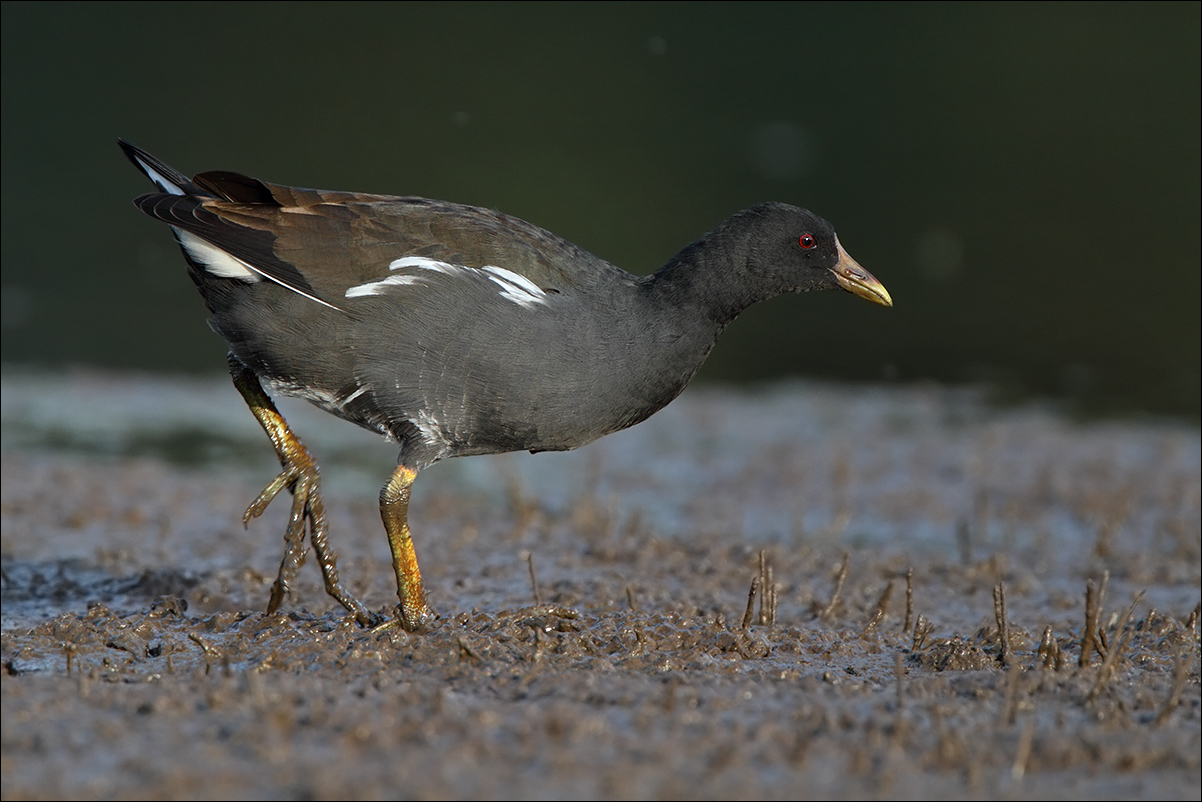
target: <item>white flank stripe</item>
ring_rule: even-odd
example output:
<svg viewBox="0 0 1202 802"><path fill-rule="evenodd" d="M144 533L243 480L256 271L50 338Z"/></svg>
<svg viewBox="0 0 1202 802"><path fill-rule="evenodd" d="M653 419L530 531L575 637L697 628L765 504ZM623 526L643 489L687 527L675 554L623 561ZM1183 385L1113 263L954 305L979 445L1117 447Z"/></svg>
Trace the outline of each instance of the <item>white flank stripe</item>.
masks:
<svg viewBox="0 0 1202 802"><path fill-rule="evenodd" d="M525 308L531 308L536 304L546 305L546 293L533 282L518 273L496 266L485 266L479 269L470 268L424 257L410 256L394 260L389 265L389 271L412 269L431 271L463 279L474 280L486 279L501 288L500 296ZM422 277L411 274L403 275L392 275L386 278L362 284L348 289L345 294L347 298L381 295L391 287L424 283Z"/></svg>
<svg viewBox="0 0 1202 802"><path fill-rule="evenodd" d="M455 275L466 268L444 262L423 257L414 257L410 256L395 260L389 264L389 270L398 270L412 267L440 272L449 275Z"/></svg>
<svg viewBox="0 0 1202 802"><path fill-rule="evenodd" d="M545 304L546 293L535 284L525 277L506 269L494 266L486 266L481 269L490 276L488 277L503 288L502 296L524 307L530 307L536 303Z"/></svg>
<svg viewBox="0 0 1202 802"><path fill-rule="evenodd" d="M395 275L379 280L367 283L350 288L345 292L345 297L350 298L377 295L382 295L388 287L408 285L421 283L421 277L409 275Z"/></svg>

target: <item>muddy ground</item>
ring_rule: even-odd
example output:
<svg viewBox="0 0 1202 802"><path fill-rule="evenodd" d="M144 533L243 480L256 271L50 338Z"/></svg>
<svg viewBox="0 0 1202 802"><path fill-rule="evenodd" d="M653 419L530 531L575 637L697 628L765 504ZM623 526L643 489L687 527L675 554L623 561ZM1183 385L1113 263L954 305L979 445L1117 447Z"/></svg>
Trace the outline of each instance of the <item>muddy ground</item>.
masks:
<svg viewBox="0 0 1202 802"><path fill-rule="evenodd" d="M1076 422L1041 407L994 409L973 393L932 388L873 389L790 383L749 392L697 387L650 421L573 453L457 460L428 470L416 483L410 519L438 623L428 634L363 630L326 596L311 562L279 615L262 613L282 550L283 504L243 530L240 513L276 471L268 444L225 380L7 373L3 377L1 788L6 799L421 798L1081 798L1198 799L1202 794L1198 607L1202 592L1202 485L1198 428L1164 421ZM396 600L375 497L396 456L388 445L300 404L283 411L322 462L332 532L344 580L369 607L385 612Z"/></svg>

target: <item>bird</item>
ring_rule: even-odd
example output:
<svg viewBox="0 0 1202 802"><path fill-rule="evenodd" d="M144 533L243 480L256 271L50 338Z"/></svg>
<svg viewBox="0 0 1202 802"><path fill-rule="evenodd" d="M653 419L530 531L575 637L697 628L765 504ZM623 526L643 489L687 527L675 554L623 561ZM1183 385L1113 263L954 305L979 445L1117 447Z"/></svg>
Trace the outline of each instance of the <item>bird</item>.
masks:
<svg viewBox="0 0 1202 802"><path fill-rule="evenodd" d="M884 286L847 254L830 223L804 208L768 201L736 213L647 276L636 276L537 226L491 209L426 198L311 189L279 185L230 171L203 171L191 179L138 147L118 139L124 154L156 187L133 201L139 210L170 227L209 313L211 327L226 341L232 382L273 444L282 470L244 511L243 524L259 516L284 488L293 495L283 557L266 609L275 614L287 596L307 553L306 536L322 572L326 591L365 627L398 625L410 632L427 631L437 619L424 588L408 519L410 492L417 474L441 460L472 455L571 450L643 421L677 397L697 372L725 328L748 306L785 293L840 289L877 304L894 305ZM398 465L380 492L379 506L396 576L398 602L391 616L371 611L343 586L330 542L317 462L276 408L272 395L296 396L398 444Z"/></svg>

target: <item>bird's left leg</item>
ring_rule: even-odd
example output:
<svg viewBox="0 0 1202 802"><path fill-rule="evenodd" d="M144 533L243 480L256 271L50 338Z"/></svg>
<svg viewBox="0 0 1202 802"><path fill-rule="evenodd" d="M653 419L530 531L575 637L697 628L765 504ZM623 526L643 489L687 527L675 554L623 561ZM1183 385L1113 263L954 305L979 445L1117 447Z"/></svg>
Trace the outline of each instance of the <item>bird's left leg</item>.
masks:
<svg viewBox="0 0 1202 802"><path fill-rule="evenodd" d="M313 457L289 427L261 385L256 375L231 354L229 364L233 383L272 442L282 465L282 471L249 506L243 516L244 525L262 513L282 489L288 488L293 496L291 515L285 535L285 551L267 608L269 615L278 609L305 559L304 540L306 529L322 572L326 592L351 612L361 626L374 626L380 620L340 584L336 553L330 548L324 503L321 496L318 467Z"/></svg>
<svg viewBox="0 0 1202 802"><path fill-rule="evenodd" d="M380 499L381 516L388 536L397 583L399 603L397 610L401 626L408 631L423 631L435 620L435 614L428 605L407 519L410 490L418 472L402 464L397 467L389 481L381 490Z"/></svg>

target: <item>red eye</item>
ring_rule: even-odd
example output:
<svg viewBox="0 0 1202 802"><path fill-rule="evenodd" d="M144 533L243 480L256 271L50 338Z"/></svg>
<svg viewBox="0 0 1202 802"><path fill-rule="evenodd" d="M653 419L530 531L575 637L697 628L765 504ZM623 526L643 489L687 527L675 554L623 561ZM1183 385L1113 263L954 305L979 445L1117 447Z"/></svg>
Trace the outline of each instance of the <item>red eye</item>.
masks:
<svg viewBox="0 0 1202 802"><path fill-rule="evenodd" d="M816 242L813 236L809 234L800 236L798 241L802 249L809 250L815 246Z"/></svg>

